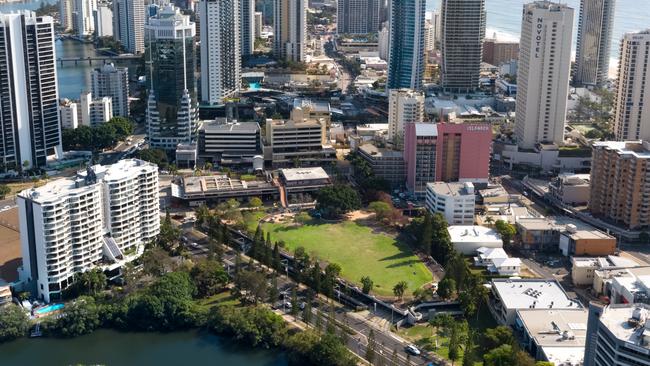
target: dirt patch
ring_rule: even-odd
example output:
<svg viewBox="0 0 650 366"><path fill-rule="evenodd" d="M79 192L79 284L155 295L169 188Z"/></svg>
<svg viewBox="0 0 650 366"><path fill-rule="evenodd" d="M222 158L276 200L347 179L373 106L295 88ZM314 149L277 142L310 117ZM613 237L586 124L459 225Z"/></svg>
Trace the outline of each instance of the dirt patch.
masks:
<svg viewBox="0 0 650 366"><path fill-rule="evenodd" d="M361 210L357 210L346 214L345 217L346 219L351 221L362 220L366 220L372 217L374 217L375 214L373 212Z"/></svg>
<svg viewBox="0 0 650 366"><path fill-rule="evenodd" d="M13 209L0 213L0 278L8 282L12 282L18 280L17 269L22 263L20 240L20 235L18 229L18 208Z"/></svg>

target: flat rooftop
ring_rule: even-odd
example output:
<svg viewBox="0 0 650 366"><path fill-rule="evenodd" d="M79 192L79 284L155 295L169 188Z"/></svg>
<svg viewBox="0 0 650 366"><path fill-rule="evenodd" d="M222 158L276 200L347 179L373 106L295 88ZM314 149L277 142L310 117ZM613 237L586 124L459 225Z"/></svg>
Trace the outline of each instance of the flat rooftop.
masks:
<svg viewBox="0 0 650 366"><path fill-rule="evenodd" d="M483 226L461 225L453 225L448 227L448 231L452 242L457 243L461 243L465 242L470 243L480 242L489 243L493 243L495 242L502 243L502 240L496 230Z"/></svg>
<svg viewBox="0 0 650 366"><path fill-rule="evenodd" d="M599 142L594 142L593 147L596 148L604 148L610 150L615 150L620 155L629 155L638 158L646 159L650 158L650 147L649 142L641 141L601 141Z"/></svg>
<svg viewBox="0 0 650 366"><path fill-rule="evenodd" d="M562 232L574 239L614 239L614 237L607 234L590 225L578 220L562 216L557 217L535 218L522 218L516 222L517 224L527 230L537 230L541 231L546 230L554 230ZM575 226L575 232L570 233L566 230L568 225L572 225Z"/></svg>
<svg viewBox="0 0 650 366"><path fill-rule="evenodd" d="M403 158L403 151L394 150L383 148L379 148L372 144L365 144L361 146L360 145L359 150L362 150L365 154L373 157L382 158Z"/></svg>
<svg viewBox="0 0 650 366"><path fill-rule="evenodd" d="M535 308L548 309L578 309L582 308L581 304L569 298L564 290L557 281L540 279L539 280L531 279L514 280L508 279L493 279L491 283L494 292L498 294L504 305L507 309L531 309Z"/></svg>
<svg viewBox="0 0 650 366"><path fill-rule="evenodd" d="M260 130L260 125L256 122L229 122L225 123L221 121L210 121L208 122L203 122L201 129L207 133L225 133L232 132L245 133L249 133L253 134Z"/></svg>
<svg viewBox="0 0 650 366"><path fill-rule="evenodd" d="M433 123L415 123L415 127L416 135L419 136L425 136L431 137L438 136L438 134L437 125Z"/></svg>
<svg viewBox="0 0 650 366"><path fill-rule="evenodd" d="M185 194L192 195L203 193L231 191L264 188L269 188L273 186L269 183L264 181L242 181L238 179L232 179L225 175L202 176L198 177L183 177L183 187Z"/></svg>
<svg viewBox="0 0 650 366"><path fill-rule="evenodd" d="M644 304L618 304L606 306L599 319L601 323L615 336L619 339L630 344L650 350L650 345L640 330L644 325L645 321L650 319L650 305ZM640 318L638 321L639 325L636 325L636 322L629 322L628 320L634 317L635 308Z"/></svg>
<svg viewBox="0 0 650 366"><path fill-rule="evenodd" d="M330 106L329 102L307 99L296 98L293 102L293 108L308 108L315 112L322 113L330 113Z"/></svg>
<svg viewBox="0 0 650 366"><path fill-rule="evenodd" d="M318 180L329 179L329 176L322 167L314 167L312 168L298 168L284 169L280 169L280 172L286 181L290 182L290 181L313 180Z"/></svg>
<svg viewBox="0 0 650 366"><path fill-rule="evenodd" d="M611 255L604 257L573 257L572 262L575 267L589 268L593 267L601 269L612 268L625 268L640 267L639 263L638 263L631 259Z"/></svg>
<svg viewBox="0 0 650 366"><path fill-rule="evenodd" d="M427 187L431 189L434 193L438 195L453 196L457 197L462 196L474 195L474 187L472 183L457 183L437 182L432 183L427 183Z"/></svg>
<svg viewBox="0 0 650 366"><path fill-rule="evenodd" d="M535 341L538 346L563 347L575 347L584 348L586 339L588 312L586 309L523 309L517 310L518 316L524 326L530 335Z"/></svg>

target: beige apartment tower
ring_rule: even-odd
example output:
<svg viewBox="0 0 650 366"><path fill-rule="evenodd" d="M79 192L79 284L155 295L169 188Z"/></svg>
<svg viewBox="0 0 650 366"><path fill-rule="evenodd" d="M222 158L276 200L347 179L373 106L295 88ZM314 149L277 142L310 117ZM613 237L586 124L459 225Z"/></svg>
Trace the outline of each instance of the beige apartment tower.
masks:
<svg viewBox="0 0 650 366"><path fill-rule="evenodd" d="M274 0L274 38L273 51L276 56L287 61L303 62L305 55L306 29L306 0Z"/></svg>
<svg viewBox="0 0 650 366"><path fill-rule="evenodd" d="M389 123L388 136L392 142L397 138L403 138L407 124L423 122L424 118L424 105L425 99L423 94L409 89L396 89L390 91L389 98L389 110L388 119Z"/></svg>
<svg viewBox="0 0 650 366"><path fill-rule="evenodd" d="M539 143L553 143L559 145L563 143L570 75L574 10L566 5L544 1L539 1L524 5L523 12L518 71L517 77L518 87L516 105L515 133L519 146L524 149L532 149Z"/></svg>

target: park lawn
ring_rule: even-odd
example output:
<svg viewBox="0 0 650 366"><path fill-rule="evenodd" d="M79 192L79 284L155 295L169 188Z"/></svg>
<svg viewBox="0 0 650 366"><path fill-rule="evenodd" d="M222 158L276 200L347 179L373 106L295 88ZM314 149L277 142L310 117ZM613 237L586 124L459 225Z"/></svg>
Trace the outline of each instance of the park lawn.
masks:
<svg viewBox="0 0 650 366"><path fill-rule="evenodd" d="M422 349L432 352L443 358L448 360L449 350L449 337L442 335L438 329L432 327L427 323L422 324L417 324L413 326L400 328L397 332L400 336ZM453 364L461 365L462 363L464 353L464 349L462 346L459 351L459 359ZM482 366L483 362L475 362L473 366Z"/></svg>
<svg viewBox="0 0 650 366"><path fill-rule="evenodd" d="M255 233L260 221L266 214L265 210L259 209L261 210L249 211L245 211L243 214L244 222L246 229L249 233Z"/></svg>
<svg viewBox="0 0 650 366"><path fill-rule="evenodd" d="M403 280L407 282L408 288L405 295L409 296L414 290L432 281L432 274L406 244L397 241L386 234L373 232L373 229L353 221L346 221L339 223L320 223L316 220L302 226L287 226L283 224L265 223L262 227L265 233L270 232L272 241L285 241L287 249L292 251L299 247L303 246L308 254L314 254L321 260L340 265L342 269L342 277L359 285L361 277L368 276L374 281L375 287L372 292L381 296L393 296L392 290L394 285Z"/></svg>
<svg viewBox="0 0 650 366"><path fill-rule="evenodd" d="M240 301L235 297L227 290L224 291L209 297L203 299L199 299L195 300L196 305L200 308L208 310L215 306L236 306L240 305Z"/></svg>

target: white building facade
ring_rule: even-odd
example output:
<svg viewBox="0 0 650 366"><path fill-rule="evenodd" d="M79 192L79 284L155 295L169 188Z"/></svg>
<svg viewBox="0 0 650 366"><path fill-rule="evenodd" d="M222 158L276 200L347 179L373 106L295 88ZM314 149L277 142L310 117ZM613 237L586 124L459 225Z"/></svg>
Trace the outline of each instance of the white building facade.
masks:
<svg viewBox="0 0 650 366"><path fill-rule="evenodd" d="M96 0L73 0L74 4L73 14L74 30L78 37L81 38L92 36L94 34L95 28L94 14L97 8L97 4Z"/></svg>
<svg viewBox="0 0 650 366"><path fill-rule="evenodd" d="M436 182L427 184L425 207L432 213L438 213L442 214L450 225L471 225L474 223L475 203L476 197L473 184L468 182L466 183L454 183Z"/></svg>
<svg viewBox="0 0 650 366"><path fill-rule="evenodd" d="M396 89L389 92L389 108L388 119L389 125L388 136L390 140L405 136L405 126L410 123L416 123L423 122L424 116L424 107L425 99L423 93L407 89Z"/></svg>
<svg viewBox="0 0 650 366"><path fill-rule="evenodd" d="M110 97L112 101L112 107L113 115L117 116L128 117L130 104L129 97L129 76L127 67L116 67L112 64L107 64L95 70L91 73L91 78L92 94L97 97Z"/></svg>
<svg viewBox="0 0 650 366"><path fill-rule="evenodd" d="M563 144L570 76L574 9L565 5L549 2L539 1L525 5L523 10L519 60L518 64L515 133L519 146L526 149L533 149L538 142Z"/></svg>
<svg viewBox="0 0 650 366"><path fill-rule="evenodd" d="M205 104L216 104L223 103L224 99L235 96L240 91L241 77L241 59L240 55L245 54L241 47L246 46L250 48L243 36L239 36L243 27L239 22L244 20L238 16L239 9L237 0L216 1L212 0L204 0L199 3L200 20L201 50L201 102ZM247 54L253 53L249 50ZM240 0L245 2L250 0Z"/></svg>
<svg viewBox="0 0 650 366"><path fill-rule="evenodd" d="M95 33L97 37L113 37L113 11L108 5L102 4L103 5L98 5L94 14L95 29Z"/></svg>
<svg viewBox="0 0 650 366"><path fill-rule="evenodd" d="M128 52L136 54L144 53L144 35L145 13L144 0L113 0L113 20L114 18L113 30L115 39L119 41Z"/></svg>
<svg viewBox="0 0 650 366"><path fill-rule="evenodd" d="M44 186L23 191L16 197L19 209L21 245L23 264L19 271L21 280L30 287L34 295L46 302L60 299L62 292L74 282L74 274L96 268L106 270L118 268L140 256L144 250L144 245L158 236L160 225L157 165L135 159L123 160L111 166L94 166L79 172L75 177L53 181Z"/></svg>

